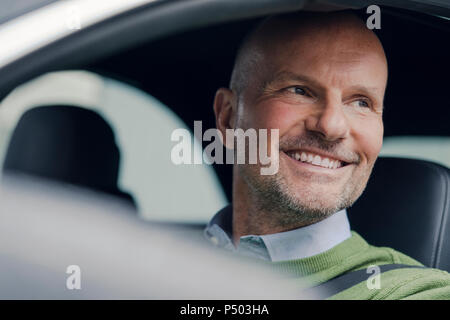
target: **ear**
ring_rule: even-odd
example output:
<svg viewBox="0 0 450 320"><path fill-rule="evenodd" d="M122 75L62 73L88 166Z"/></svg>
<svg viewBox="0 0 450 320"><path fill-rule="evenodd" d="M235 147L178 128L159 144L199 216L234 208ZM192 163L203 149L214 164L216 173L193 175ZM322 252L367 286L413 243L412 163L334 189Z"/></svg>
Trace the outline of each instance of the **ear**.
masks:
<svg viewBox="0 0 450 320"><path fill-rule="evenodd" d="M234 123L236 111L236 97L233 91L229 89L225 88L219 88L216 93L214 101L214 109L216 124L217 129L221 132L222 136L225 141L222 141L225 146L227 146L226 135L226 129L234 129Z"/></svg>

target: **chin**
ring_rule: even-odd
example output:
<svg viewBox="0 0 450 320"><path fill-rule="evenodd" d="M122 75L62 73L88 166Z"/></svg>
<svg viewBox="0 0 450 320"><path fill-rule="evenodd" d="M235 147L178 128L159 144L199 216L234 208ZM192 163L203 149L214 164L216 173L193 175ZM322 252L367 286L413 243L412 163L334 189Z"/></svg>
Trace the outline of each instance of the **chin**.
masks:
<svg viewBox="0 0 450 320"><path fill-rule="evenodd" d="M331 190L328 188L324 188L321 186L316 188L312 187L307 189L303 188L297 188L294 197L297 201L300 204L304 207L310 208L313 211L322 211L327 212L331 211L334 212L339 211L344 204L343 203L342 191Z"/></svg>

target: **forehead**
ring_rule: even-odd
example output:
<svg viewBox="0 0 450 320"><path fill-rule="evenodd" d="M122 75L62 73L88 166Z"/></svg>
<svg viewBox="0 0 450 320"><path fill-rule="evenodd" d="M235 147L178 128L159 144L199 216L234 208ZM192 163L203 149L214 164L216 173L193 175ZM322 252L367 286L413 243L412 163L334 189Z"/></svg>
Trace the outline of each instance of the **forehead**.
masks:
<svg viewBox="0 0 450 320"><path fill-rule="evenodd" d="M334 36L330 33L319 32L315 35L309 34L300 37L290 36L272 42L272 46L264 48L264 63L268 68L268 81L280 74L284 75L279 80L288 80L289 74L303 75L327 85L339 86L363 84L369 86L375 86L384 87L387 80L387 70L386 61L381 47L377 47L378 43L372 43L366 39L358 39L358 37L350 37L344 34Z"/></svg>

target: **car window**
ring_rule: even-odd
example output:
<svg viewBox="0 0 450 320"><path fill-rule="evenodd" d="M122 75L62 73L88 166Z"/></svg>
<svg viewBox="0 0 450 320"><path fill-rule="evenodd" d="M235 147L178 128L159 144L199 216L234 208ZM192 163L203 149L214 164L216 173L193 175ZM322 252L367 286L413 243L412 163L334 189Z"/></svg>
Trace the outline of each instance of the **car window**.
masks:
<svg viewBox="0 0 450 320"><path fill-rule="evenodd" d="M152 96L128 84L87 71L76 70L49 73L20 86L2 101L0 107L0 143L0 158L4 159L11 134L22 114L33 107L53 105L73 105L96 111L107 121L114 131L116 143L121 153L121 157L118 185L123 190L131 194L135 200L139 213L143 218L160 221L204 223L226 203L225 195L212 167L206 164L196 165L176 165L170 160L171 150L174 145L170 138L173 131L180 128L188 129L175 113ZM199 148L192 151L201 154L202 150Z"/></svg>
<svg viewBox="0 0 450 320"><path fill-rule="evenodd" d="M393 136L384 138L383 146L380 155L385 156L402 157L426 160L441 164L450 168L450 137L440 136Z"/></svg>

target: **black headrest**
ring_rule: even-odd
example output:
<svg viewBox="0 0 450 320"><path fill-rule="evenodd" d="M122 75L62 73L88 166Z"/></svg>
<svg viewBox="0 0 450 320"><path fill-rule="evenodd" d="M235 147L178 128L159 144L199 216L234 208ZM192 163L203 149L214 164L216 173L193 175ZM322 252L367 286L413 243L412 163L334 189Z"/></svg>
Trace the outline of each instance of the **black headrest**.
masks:
<svg viewBox="0 0 450 320"><path fill-rule="evenodd" d="M414 258L427 266L450 271L450 169L428 161L399 158L379 158L376 163L373 172L366 189L362 195L352 207L347 210L352 229L359 233L372 245L391 247Z"/></svg>
<svg viewBox="0 0 450 320"><path fill-rule="evenodd" d="M20 119L12 135L4 163L3 171L24 173L82 186L111 194L133 201L130 195L118 189L117 184L120 156L111 127L100 115L93 111L75 106L60 105L37 107L26 111Z"/></svg>

